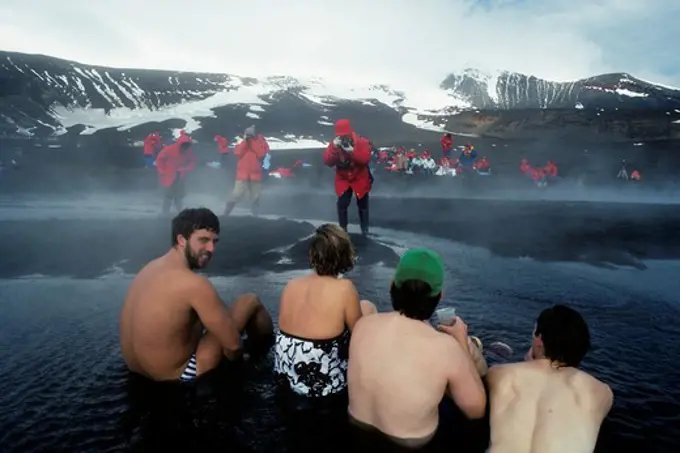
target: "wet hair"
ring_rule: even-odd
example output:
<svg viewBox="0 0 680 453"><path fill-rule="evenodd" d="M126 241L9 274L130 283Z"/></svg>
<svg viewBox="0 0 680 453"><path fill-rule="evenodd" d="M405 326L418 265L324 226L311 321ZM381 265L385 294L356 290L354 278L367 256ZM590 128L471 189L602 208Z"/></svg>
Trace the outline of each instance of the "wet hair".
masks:
<svg viewBox="0 0 680 453"><path fill-rule="evenodd" d="M205 229L219 234L220 230L220 225L218 217L208 208L187 208L178 213L172 220L172 245L174 246L178 244L177 237L180 235L188 240L193 233L198 230Z"/></svg>
<svg viewBox="0 0 680 453"><path fill-rule="evenodd" d="M432 289L428 283L420 280L406 280L400 286L396 286L393 282L390 288L390 293L392 304L394 310L409 318L422 321L430 319L434 312L441 298L441 293L434 296L431 295Z"/></svg>
<svg viewBox="0 0 680 453"><path fill-rule="evenodd" d="M345 273L353 269L355 262L355 251L349 236L346 231L336 225L330 224L324 224L317 228L315 234L310 243L308 251L309 262L311 267L319 276L337 276Z"/></svg>
<svg viewBox="0 0 680 453"><path fill-rule="evenodd" d="M583 358L591 347L589 330L585 320L577 311L564 305L556 305L541 312L536 322L535 336L540 335L544 348L544 354L547 359L572 367L577 367Z"/></svg>

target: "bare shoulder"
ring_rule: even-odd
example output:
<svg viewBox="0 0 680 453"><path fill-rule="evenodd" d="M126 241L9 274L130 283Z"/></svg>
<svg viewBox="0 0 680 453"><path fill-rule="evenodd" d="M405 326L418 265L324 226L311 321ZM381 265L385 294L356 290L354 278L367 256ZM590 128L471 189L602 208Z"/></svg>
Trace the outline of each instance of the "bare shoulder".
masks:
<svg viewBox="0 0 680 453"><path fill-rule="evenodd" d="M594 400L598 402L598 404L606 407L610 407L613 401L613 392L610 386L602 381L589 374L584 371L579 370L578 377L580 385L587 389L589 393L594 396Z"/></svg>
<svg viewBox="0 0 680 453"><path fill-rule="evenodd" d="M354 304L359 298L356 288L351 280L342 278L344 279L337 279L329 281L329 287L330 289L327 294L335 300L340 302L343 306L347 307L350 304Z"/></svg>
<svg viewBox="0 0 680 453"><path fill-rule="evenodd" d="M388 315L387 313L378 313L370 316L363 316L358 319L356 323L352 332L353 337L357 336L359 333L370 330L374 325L382 323L384 317Z"/></svg>
<svg viewBox="0 0 680 453"><path fill-rule="evenodd" d="M465 352L457 340L448 334L429 328L422 331L426 333L428 342L431 341L432 347L437 351L437 356L449 357L453 360L447 361L458 368L457 365L464 357Z"/></svg>
<svg viewBox="0 0 680 453"><path fill-rule="evenodd" d="M206 277L202 276L190 271L186 271L186 275L182 275L182 279L181 284L183 288L191 291L196 293L196 295L202 295L215 293L215 289L212 283Z"/></svg>
<svg viewBox="0 0 680 453"><path fill-rule="evenodd" d="M351 280L345 278L337 279L332 283L338 291L341 291L345 293L355 293L357 292L356 288L354 284Z"/></svg>
<svg viewBox="0 0 680 453"><path fill-rule="evenodd" d="M512 364L501 364L490 367L486 375L486 379L489 384L492 385L498 382L501 378L507 374L512 371L514 365L520 365L523 363L516 363Z"/></svg>

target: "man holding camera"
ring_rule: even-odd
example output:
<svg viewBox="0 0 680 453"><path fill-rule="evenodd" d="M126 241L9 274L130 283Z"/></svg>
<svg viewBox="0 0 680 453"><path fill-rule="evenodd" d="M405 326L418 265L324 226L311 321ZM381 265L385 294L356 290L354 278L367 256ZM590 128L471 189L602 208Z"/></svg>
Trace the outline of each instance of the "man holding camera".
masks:
<svg viewBox="0 0 680 453"><path fill-rule="evenodd" d="M354 194L356 194L361 230L364 236L368 235L369 219L369 195L372 185L372 176L370 172L369 165L371 158L371 148L367 139L359 136L352 130L349 120L340 118L335 124L335 137L329 144L323 155L324 163L330 167L335 167L335 190L338 197L337 202L338 222L343 229L347 230L348 220L348 208Z"/></svg>

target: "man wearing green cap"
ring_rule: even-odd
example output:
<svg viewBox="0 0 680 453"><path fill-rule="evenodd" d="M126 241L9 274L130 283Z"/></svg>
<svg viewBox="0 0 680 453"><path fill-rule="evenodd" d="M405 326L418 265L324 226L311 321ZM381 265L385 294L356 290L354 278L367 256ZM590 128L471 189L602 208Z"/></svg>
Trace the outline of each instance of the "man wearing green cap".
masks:
<svg viewBox="0 0 680 453"><path fill-rule="evenodd" d="M398 265L390 289L390 294L394 311L361 318L356 324L351 338L348 377L350 418L354 424L371 431L379 432L393 442L411 448L418 448L431 441L438 427L438 405L444 395L449 395L464 414L471 418L481 418L485 415L486 395L480 375L486 372L486 364L479 349L469 344L466 323L457 317L454 324L433 329L429 321L442 297L444 278L444 267L441 257L435 252L425 249L416 249L405 252Z"/></svg>

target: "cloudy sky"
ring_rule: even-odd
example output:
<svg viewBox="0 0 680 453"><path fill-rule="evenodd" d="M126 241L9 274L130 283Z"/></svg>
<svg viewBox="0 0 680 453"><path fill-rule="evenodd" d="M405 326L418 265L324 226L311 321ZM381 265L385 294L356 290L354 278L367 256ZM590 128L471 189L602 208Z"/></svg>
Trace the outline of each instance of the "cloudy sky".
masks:
<svg viewBox="0 0 680 453"><path fill-rule="evenodd" d="M680 40L680 0L229 0L117 0L112 2L77 0L1 0L0 5L0 49L53 55L86 63L120 67L139 67L235 73L247 75L281 74L352 78L360 81L414 84L439 82L447 73L467 67L519 71L554 80L567 80L603 72L626 71L648 80L680 86L680 56L676 48Z"/></svg>

